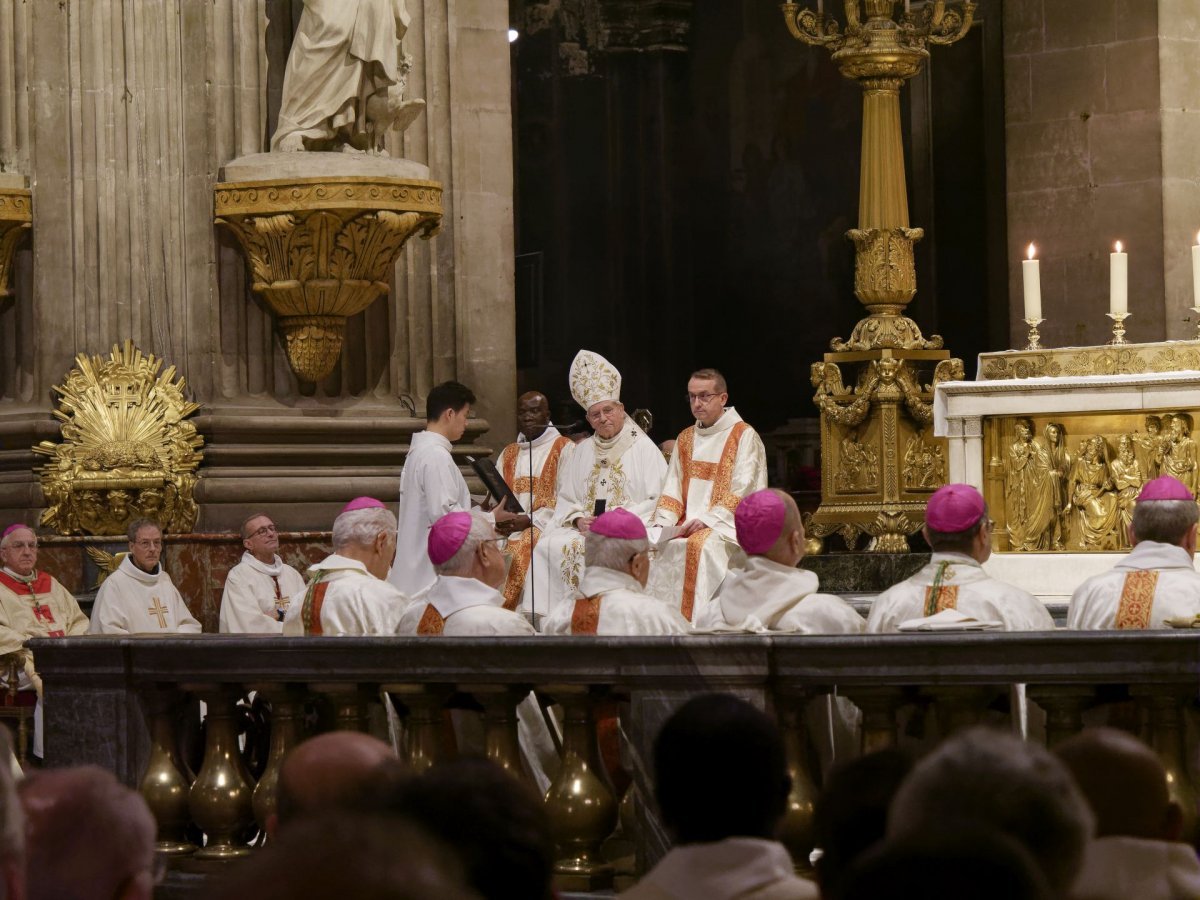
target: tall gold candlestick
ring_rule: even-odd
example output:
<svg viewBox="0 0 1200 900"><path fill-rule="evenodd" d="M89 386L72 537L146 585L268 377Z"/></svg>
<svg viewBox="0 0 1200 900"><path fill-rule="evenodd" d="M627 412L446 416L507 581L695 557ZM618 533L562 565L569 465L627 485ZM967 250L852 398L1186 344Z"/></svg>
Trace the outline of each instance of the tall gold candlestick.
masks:
<svg viewBox="0 0 1200 900"><path fill-rule="evenodd" d="M1113 338L1109 343L1112 345L1123 345L1127 343L1124 336L1125 332L1124 321L1132 314L1128 313L1118 313L1110 312L1106 314L1113 322Z"/></svg>
<svg viewBox="0 0 1200 900"><path fill-rule="evenodd" d="M1034 351L1042 349L1040 343L1040 336L1038 326L1045 321L1043 318L1026 318L1025 321L1029 328L1028 341L1025 351Z"/></svg>

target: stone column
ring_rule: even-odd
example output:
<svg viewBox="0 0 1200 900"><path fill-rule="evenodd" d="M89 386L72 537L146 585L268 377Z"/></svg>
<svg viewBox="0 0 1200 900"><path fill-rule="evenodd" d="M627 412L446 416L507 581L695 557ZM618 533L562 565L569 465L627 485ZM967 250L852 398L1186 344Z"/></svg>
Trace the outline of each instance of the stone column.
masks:
<svg viewBox="0 0 1200 900"><path fill-rule="evenodd" d="M1025 345L1020 262L1030 241L1038 243L1043 283L1043 342L1048 346L1104 343L1111 337L1108 303L1109 253L1115 240L1123 240L1130 253L1130 312L1127 340L1143 341L1196 336L1195 323L1185 322L1192 299L1190 249L1200 224L1199 112L1194 60L1200 45L1193 4L1169 0L1155 2L1006 0L1004 10L1011 336L1014 347Z"/></svg>
<svg viewBox="0 0 1200 900"><path fill-rule="evenodd" d="M446 215L440 237L411 245L398 261L391 296L350 321L340 368L320 385L300 384L290 372L271 315L250 292L245 259L230 237L213 228L213 188L225 162L266 149L282 72L301 3L274 0L0 0L0 172L16 166L30 176L35 212L33 252L18 260L13 299L1 311L0 406L0 510L34 519L43 501L28 448L42 438L58 439L51 394L79 353L102 354L126 338L177 366L201 407L195 422L207 445L197 496L201 531L230 528L252 509L268 506L285 529L325 528L343 500L360 493L393 500L409 435L423 426L423 396L434 383L455 377L472 385L480 397L479 414L506 424L515 405L513 291L512 163L506 6L449 0L407 0L413 22L404 46L414 59L409 91L428 100L429 110L402 138L392 136L389 152L427 164L445 186ZM469 433L475 438L488 427L483 418ZM512 427L504 427L494 443L511 437Z"/></svg>

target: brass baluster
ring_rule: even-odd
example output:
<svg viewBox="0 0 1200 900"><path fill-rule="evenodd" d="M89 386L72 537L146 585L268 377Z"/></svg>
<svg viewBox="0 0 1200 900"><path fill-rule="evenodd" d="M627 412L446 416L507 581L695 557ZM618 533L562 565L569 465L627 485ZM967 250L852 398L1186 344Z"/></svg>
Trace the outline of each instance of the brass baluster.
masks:
<svg viewBox="0 0 1200 900"><path fill-rule="evenodd" d="M864 754L896 746L898 741L897 712L905 697L903 688L885 686L881 687L862 687L839 689L839 693L848 697L860 710L863 716L860 741L861 751Z"/></svg>
<svg viewBox="0 0 1200 900"><path fill-rule="evenodd" d="M1095 699L1095 691L1093 687L1084 685L1031 685L1027 687L1027 697L1038 704L1046 712L1046 745L1051 748L1063 740L1079 733L1083 727L1082 715L1085 710L1092 705Z"/></svg>
<svg viewBox="0 0 1200 900"><path fill-rule="evenodd" d="M140 785L140 791L155 818L157 825L156 852L165 856L188 856L198 849L186 836L186 830L191 821L188 805L190 785L179 759L177 744L176 721L180 711L179 696L176 692L157 691L145 694L147 716L150 721L151 749L146 771Z"/></svg>
<svg viewBox="0 0 1200 900"><path fill-rule="evenodd" d="M986 707L997 696L998 690L988 687L960 685L949 685L925 688L927 692L935 699L939 733L944 737L978 724L982 721Z"/></svg>
<svg viewBox="0 0 1200 900"><path fill-rule="evenodd" d="M407 708L408 714L404 721L403 737L400 758L417 773L422 773L438 762L448 758L452 755L451 748L447 746L447 729L444 705L450 693L447 688L440 686L410 685L386 685L381 689L390 694Z"/></svg>
<svg viewBox="0 0 1200 900"><path fill-rule="evenodd" d="M518 739L518 729L516 707L528 693L503 685L483 685L470 688L476 700L484 707L485 739L485 757L515 776L533 783L533 779L528 776L522 763Z"/></svg>
<svg viewBox="0 0 1200 900"><path fill-rule="evenodd" d="M1166 771L1170 798L1180 805L1183 815L1183 833L1180 840L1194 845L1200 835L1198 828L1198 794L1187 763L1182 705L1184 701L1194 695L1196 688L1186 686L1149 685L1145 686L1131 686L1130 693L1148 713L1149 743L1158 755Z"/></svg>
<svg viewBox="0 0 1200 900"><path fill-rule="evenodd" d="M812 871L810 857L815 845L814 821L815 803L819 791L810 773L808 746L808 732L804 719L804 711L808 698L803 694L781 696L778 714L784 745L787 768L791 783L785 814L779 829L779 839L788 849L792 857L794 867L798 872L807 873Z"/></svg>
<svg viewBox="0 0 1200 900"><path fill-rule="evenodd" d="M300 741L303 717L303 699L301 693L295 689L283 684L258 685L254 688L270 705L270 747L267 764L254 790L252 801L254 816L260 830L260 834L265 840L268 818L276 811L279 777L284 757Z"/></svg>
<svg viewBox="0 0 1200 900"><path fill-rule="evenodd" d="M369 732L369 714L368 709L369 695L360 685L341 683L319 683L310 686L313 691L323 695L329 699L334 709L334 730Z"/></svg>
<svg viewBox="0 0 1200 900"><path fill-rule="evenodd" d="M206 833L207 843L194 854L197 859L223 860L249 855L251 849L241 840L253 822L252 783L243 763L238 747L238 732L234 716L236 703L241 695L225 686L205 685L195 690L207 705L204 763L190 790L189 805L193 820Z"/></svg>
<svg viewBox="0 0 1200 900"><path fill-rule="evenodd" d="M563 705L565 712L562 764L546 795L547 810L556 841L557 857L554 868L556 883L562 891L592 891L612 888L614 868L603 859L599 848L617 824L618 808L600 759L590 691L585 687L568 686L547 689Z"/></svg>

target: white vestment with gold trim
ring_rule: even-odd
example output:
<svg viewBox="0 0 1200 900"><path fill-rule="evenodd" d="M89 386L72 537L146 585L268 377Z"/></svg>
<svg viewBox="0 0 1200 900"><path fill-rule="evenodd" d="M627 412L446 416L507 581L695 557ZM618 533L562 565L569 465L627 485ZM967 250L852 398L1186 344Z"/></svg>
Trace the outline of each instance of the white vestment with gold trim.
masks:
<svg viewBox="0 0 1200 900"><path fill-rule="evenodd" d="M767 486L766 450L760 437L731 407L711 426L696 425L679 434L652 524L670 527L697 518L707 527L687 538L675 538L654 554L647 591L680 611L685 618L694 623L720 585L732 563L743 557L736 541L734 510L743 497Z"/></svg>
<svg viewBox="0 0 1200 900"><path fill-rule="evenodd" d="M1067 627L1072 629L1165 628L1167 618L1191 619L1200 614L1200 574L1195 571L1192 555L1180 546L1143 540L1111 570L1089 578L1077 587L1068 606ZM1139 579L1126 577L1137 573L1148 573L1140 580L1146 596L1136 596ZM1128 617L1138 621L1119 622L1123 596Z"/></svg>
<svg viewBox="0 0 1200 900"><path fill-rule="evenodd" d="M191 614L178 590L160 564L154 573L145 572L135 565L131 556L127 556L113 573L106 578L99 588L92 611L89 631L93 634L131 634L200 633L202 629L200 624Z"/></svg>

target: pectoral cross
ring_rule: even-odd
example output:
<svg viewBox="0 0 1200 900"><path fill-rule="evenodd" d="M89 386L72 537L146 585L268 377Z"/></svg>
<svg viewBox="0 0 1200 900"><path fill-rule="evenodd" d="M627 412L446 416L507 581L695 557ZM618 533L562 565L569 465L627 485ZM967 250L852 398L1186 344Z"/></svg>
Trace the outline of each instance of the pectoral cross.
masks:
<svg viewBox="0 0 1200 900"><path fill-rule="evenodd" d="M162 605L159 598L156 595L153 599L153 605L148 608L148 612L153 616L157 617L160 628L166 629L166 617L167 607Z"/></svg>

